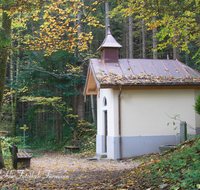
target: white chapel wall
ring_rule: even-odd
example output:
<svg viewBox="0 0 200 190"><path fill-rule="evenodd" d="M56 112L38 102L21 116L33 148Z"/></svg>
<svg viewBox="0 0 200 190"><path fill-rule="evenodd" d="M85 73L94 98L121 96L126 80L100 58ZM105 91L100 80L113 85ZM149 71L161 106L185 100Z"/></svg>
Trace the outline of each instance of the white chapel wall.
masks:
<svg viewBox="0 0 200 190"><path fill-rule="evenodd" d="M199 123L199 117L198 120L194 110L195 100L195 90L173 89L174 90L166 89L161 90L122 90L121 99L121 120L122 136L148 136L171 135L177 135L179 131L179 121L176 121L177 125L173 126L173 119L168 118L167 113L171 118L175 115L179 114L182 121L186 121L191 126L194 128L196 127L196 123ZM119 91L115 89L114 96L114 103L116 107L114 111L116 112L118 107L117 104ZM188 134L195 134L195 131L189 128L188 129ZM115 124L118 122L118 118L115 112ZM175 126L178 126L177 130L174 130ZM170 123L169 127L166 123ZM109 98L112 97L111 93ZM116 127L119 125L114 125ZM117 134L114 135L117 136Z"/></svg>
<svg viewBox="0 0 200 190"><path fill-rule="evenodd" d="M115 114L114 107L113 90L111 89L100 89L100 97L97 96L97 127L98 129L97 134L100 135L104 135L104 129L103 116L103 112L105 108L103 106L103 99L106 98L107 100L107 105L106 107L107 111L108 129L108 136L113 136L114 130L114 112Z"/></svg>

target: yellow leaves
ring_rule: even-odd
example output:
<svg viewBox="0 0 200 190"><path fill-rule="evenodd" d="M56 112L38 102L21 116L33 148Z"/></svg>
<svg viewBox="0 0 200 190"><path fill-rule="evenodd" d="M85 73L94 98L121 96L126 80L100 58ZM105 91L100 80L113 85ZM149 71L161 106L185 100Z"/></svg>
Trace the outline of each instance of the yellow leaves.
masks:
<svg viewBox="0 0 200 190"><path fill-rule="evenodd" d="M46 20L49 15L48 12L46 12L43 17L45 20Z"/></svg>
<svg viewBox="0 0 200 190"><path fill-rule="evenodd" d="M64 50L68 50L73 53L77 47L79 51L84 51L88 49L88 45L92 42L93 37L91 32L83 33L77 37L79 25L72 27L77 20L78 20L77 15L79 8L88 9L92 8L88 6L84 6L82 2L77 0L70 0L68 1L60 0L57 1L53 1L47 6L45 6L44 14L43 18L45 21L40 27L40 31L34 31L35 34L34 39L28 39L24 44L29 44L29 49L34 50L44 49L46 51L46 55L50 55L51 53L56 51L60 49ZM100 24L96 17L92 16L89 14L80 22L85 23L88 25L91 25L95 27L105 27ZM36 21L40 20L39 16L37 16L40 11L38 10L32 14L31 18ZM70 38L64 40L62 36L66 35ZM96 1L92 4L95 5L100 4L101 2ZM71 6L59 6L62 4L67 4ZM94 7L90 10L94 11L95 9Z"/></svg>
<svg viewBox="0 0 200 190"><path fill-rule="evenodd" d="M95 5L99 4L98 3L98 1L96 1L92 4Z"/></svg>

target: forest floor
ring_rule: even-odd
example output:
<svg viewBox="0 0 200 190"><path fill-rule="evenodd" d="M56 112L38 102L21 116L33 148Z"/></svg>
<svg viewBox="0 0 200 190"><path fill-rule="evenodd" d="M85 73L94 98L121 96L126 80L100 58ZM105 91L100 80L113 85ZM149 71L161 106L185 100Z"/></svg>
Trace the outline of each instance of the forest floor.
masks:
<svg viewBox="0 0 200 190"><path fill-rule="evenodd" d="M31 167L30 169L10 171L3 170L1 171L0 184L1 189L66 189L121 189L124 185L125 176L129 174L131 169L132 169L139 165L139 161L134 161L131 159L126 159L118 161L114 160L105 159L95 160L89 160L86 158L79 158L76 156L68 154L46 152L48 153L43 153L39 156L31 159Z"/></svg>

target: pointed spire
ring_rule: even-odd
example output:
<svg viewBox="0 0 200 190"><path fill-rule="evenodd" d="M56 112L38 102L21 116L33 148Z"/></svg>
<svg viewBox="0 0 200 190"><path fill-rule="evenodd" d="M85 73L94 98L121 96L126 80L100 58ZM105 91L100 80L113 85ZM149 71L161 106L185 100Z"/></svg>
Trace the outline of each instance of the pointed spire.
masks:
<svg viewBox="0 0 200 190"><path fill-rule="evenodd" d="M107 35L106 36L103 42L99 48L96 50L98 51L102 50L104 48L109 48L107 47L112 48L120 48L122 47L115 39L112 35L110 31L110 25L108 25Z"/></svg>

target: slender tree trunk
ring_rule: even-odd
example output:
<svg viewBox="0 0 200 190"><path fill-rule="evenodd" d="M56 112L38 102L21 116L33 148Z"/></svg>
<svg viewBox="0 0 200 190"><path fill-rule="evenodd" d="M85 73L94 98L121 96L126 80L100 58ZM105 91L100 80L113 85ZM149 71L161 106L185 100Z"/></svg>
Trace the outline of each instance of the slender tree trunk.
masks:
<svg viewBox="0 0 200 190"><path fill-rule="evenodd" d="M154 51L157 47L157 37L156 36L157 32L157 28L153 28L153 55L153 59L158 59L157 51ZM156 21L156 16L153 16L153 20Z"/></svg>
<svg viewBox="0 0 200 190"><path fill-rule="evenodd" d="M80 85L79 84L78 90L80 94L78 96L78 106L77 110L78 114L78 120L83 119L85 119L85 106L84 97L82 93L83 91L83 87Z"/></svg>
<svg viewBox="0 0 200 190"><path fill-rule="evenodd" d="M132 59L133 57L133 26L132 21L133 23L132 19L132 15L129 15L129 58Z"/></svg>
<svg viewBox="0 0 200 190"><path fill-rule="evenodd" d="M122 46L122 58L126 58L126 22L124 18L122 22L123 22L123 32L122 36L123 34L122 41L123 45Z"/></svg>
<svg viewBox="0 0 200 190"><path fill-rule="evenodd" d="M108 0L106 0L105 3L105 11L106 15L105 20L106 25L105 30L105 34L107 35L108 26L110 26L110 22L109 13L109 4Z"/></svg>
<svg viewBox="0 0 200 190"><path fill-rule="evenodd" d="M173 50L173 59L179 59L179 47L177 46L178 47L174 47ZM175 42L177 40L175 36L174 39Z"/></svg>
<svg viewBox="0 0 200 190"><path fill-rule="evenodd" d="M91 98L90 97L90 102L88 99L89 105L89 123L93 122L92 121L92 116L91 118L92 114L91 102Z"/></svg>
<svg viewBox="0 0 200 190"><path fill-rule="evenodd" d="M179 59L179 49L178 45L175 47L173 47L173 59ZM174 40L174 44L176 45L178 40L178 36L175 35L173 39ZM175 16L176 19L178 16L178 15L176 12L174 16ZM172 2L175 2L175 0L172 0ZM175 32L176 30L178 28L175 28Z"/></svg>
<svg viewBox="0 0 200 190"><path fill-rule="evenodd" d="M36 122L36 139L37 141L38 133L37 135L38 131L38 120L37 122L38 117L38 113L36 113L35 124Z"/></svg>
<svg viewBox="0 0 200 190"><path fill-rule="evenodd" d="M17 102L18 104L17 97L17 92L15 92L13 99L14 99L13 102L14 100L13 105L13 109L12 118L13 116L12 121L12 136L16 136L16 127L17 113Z"/></svg>
<svg viewBox="0 0 200 190"><path fill-rule="evenodd" d="M78 120L83 119L85 119L85 106L84 97L82 93L83 92L83 88L81 83L80 82L78 86L77 89L78 87L78 92L80 93L77 98L78 99L77 102L78 100L77 105L77 110ZM78 34L79 36L82 32L82 27L81 23L82 15L82 10L80 9L78 13L78 19L79 27ZM83 76L85 76L87 72L87 68L85 66L83 69ZM83 61L81 56L80 55L79 53L78 57L79 55L79 59L82 64L82 60ZM80 40L79 43L81 43Z"/></svg>
<svg viewBox="0 0 200 190"><path fill-rule="evenodd" d="M11 132L12 136L15 136L16 134L16 129L13 124L14 118L14 102L13 89L14 73L13 58L13 53L11 49L10 58L10 72L11 88L11 104L12 120L12 127ZM13 49L12 38L12 29L11 32L11 46Z"/></svg>
<svg viewBox="0 0 200 190"><path fill-rule="evenodd" d="M55 123L55 109L53 107L53 115L52 119L53 117L53 121L52 134L54 138Z"/></svg>
<svg viewBox="0 0 200 190"><path fill-rule="evenodd" d="M145 34L145 22L143 18L142 23L142 45L143 49L142 47L143 51L143 57L145 60L146 56L146 47Z"/></svg>
<svg viewBox="0 0 200 190"><path fill-rule="evenodd" d="M126 58L130 57L129 56L129 17L126 17Z"/></svg>
<svg viewBox="0 0 200 190"><path fill-rule="evenodd" d="M48 110L47 106L45 106L46 110L45 108L46 112L46 115L45 113L46 117L46 122L45 120L46 128L46 146L47 144L48 131Z"/></svg>
<svg viewBox="0 0 200 190"><path fill-rule="evenodd" d="M59 132L61 132L60 136L62 137L60 139L62 143L63 141L63 118L64 117L60 116L60 121L61 131Z"/></svg>
<svg viewBox="0 0 200 190"><path fill-rule="evenodd" d="M94 97L95 96L91 95L91 106L93 119L96 129L97 127L97 123L95 111L94 106Z"/></svg>
<svg viewBox="0 0 200 190"><path fill-rule="evenodd" d="M185 62L187 66L188 64L188 62L189 56L186 50L185 55ZM185 37L185 41L189 41L188 40L187 34Z"/></svg>
<svg viewBox="0 0 200 190"><path fill-rule="evenodd" d="M2 150L1 145L1 138L0 140L0 169L4 168L5 166L3 158Z"/></svg>
<svg viewBox="0 0 200 190"><path fill-rule="evenodd" d="M59 144L60 140L60 131L59 118L59 114L57 110L56 112L56 139Z"/></svg>
<svg viewBox="0 0 200 190"><path fill-rule="evenodd" d="M43 126L42 120L43 122L42 115L42 111L41 113L42 110L40 109L39 116L38 120L39 118L40 130L40 134L42 138L43 134L43 127L42 124Z"/></svg>

